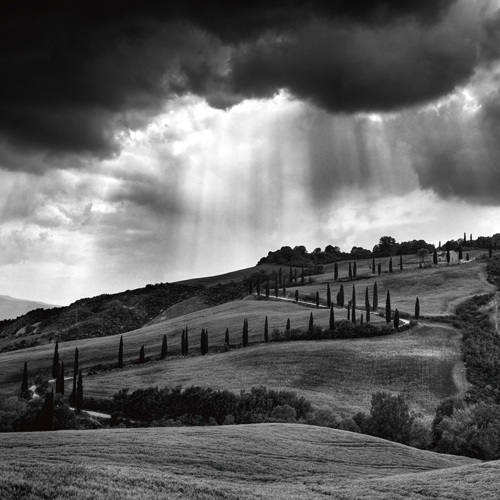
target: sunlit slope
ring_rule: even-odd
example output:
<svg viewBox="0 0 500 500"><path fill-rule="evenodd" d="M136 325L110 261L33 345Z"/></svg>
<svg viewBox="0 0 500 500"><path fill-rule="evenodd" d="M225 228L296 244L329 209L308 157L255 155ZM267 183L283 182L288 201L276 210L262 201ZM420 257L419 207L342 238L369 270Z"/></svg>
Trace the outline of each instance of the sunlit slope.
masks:
<svg viewBox="0 0 500 500"><path fill-rule="evenodd" d="M200 335L202 327L209 330L209 348L218 350L223 346L226 328L229 328L231 346L236 346L241 343L243 322L247 317L249 325L249 339L251 343L262 341L264 334L265 317L268 316L270 335L274 328L284 329L288 318L291 322L291 327L307 329L311 311L313 314L315 323L327 328L329 324L329 311L325 309L312 309L289 302L279 301L255 300L251 296L247 299L231 302L178 317L123 334L125 363L129 364L138 360L140 348L144 344L146 356L156 359L160 356L163 335L167 335L169 354L180 354L182 329L187 326L189 330L190 348L194 354L200 351ZM20 385L24 361L28 362L30 376L40 373L49 378L51 370L54 345L51 344L12 352L0 354L0 389L9 383L11 387ZM98 364L117 363L117 358L120 335L111 336L70 341L59 344L59 352L61 359L65 362L66 374L71 374L75 346L80 350L80 365L84 370ZM336 319L346 319L347 310L336 309ZM379 317L373 321L382 321Z"/></svg>
<svg viewBox="0 0 500 500"><path fill-rule="evenodd" d="M145 499L176 498L181 499L238 498L315 499L342 490L345 499L360 498L349 494L351 485L362 492L364 481L377 485L378 490L406 491L429 471L445 479L456 470L463 475L465 471L480 480L482 471L473 459L441 455L414 449L372 437L319 427L287 424L261 424L257 425L213 427L131 429L120 429L96 431L63 431L47 433L15 433L2 435L2 456L0 460L0 498L42 498L77 499L140 498ZM481 493L481 482L469 485L469 492ZM452 495L454 486L450 483L448 492ZM500 482L497 465L496 486ZM405 474L413 473L409 480Z"/></svg>
<svg viewBox="0 0 500 500"><path fill-rule="evenodd" d="M122 387L137 388L151 386L168 387L196 385L239 392L261 384L274 389L295 391L316 405L349 415L360 410L369 412L371 395L378 390L388 390L403 394L409 398L411 408L432 416L437 404L444 398L463 394L466 386L464 369L461 357L459 332L450 327L432 325L385 337L353 340L309 341L263 344L226 353L184 358L176 357L166 361L126 367L122 370L101 373L85 379L85 393L89 396L110 396Z"/></svg>
<svg viewBox="0 0 500 500"><path fill-rule="evenodd" d="M385 312L386 291L390 291L392 309L413 315L416 297L419 297L421 315L429 316L453 314L457 305L468 298L478 294L483 294L496 291L495 286L487 282L486 275L486 264L481 262L473 262L465 264L441 265L423 269L403 267L403 272L399 270L398 260L396 259L393 266L394 273L383 272L380 276L372 274L367 266L371 265L371 260L358 261L357 268L357 276L363 278L353 281L343 282L346 303L352 296L352 286L355 285L358 307L364 307L365 289L368 285L370 304L373 299L373 286L376 281L378 289L379 309ZM334 274L328 265L328 272L313 277L314 283L298 287L299 294L304 295L319 292L322 299L326 300L327 283L330 284L333 300L340 288L340 283L334 281ZM344 278L348 275L347 262L341 262L339 270L339 277ZM293 294L296 288L290 286L287 291Z"/></svg>

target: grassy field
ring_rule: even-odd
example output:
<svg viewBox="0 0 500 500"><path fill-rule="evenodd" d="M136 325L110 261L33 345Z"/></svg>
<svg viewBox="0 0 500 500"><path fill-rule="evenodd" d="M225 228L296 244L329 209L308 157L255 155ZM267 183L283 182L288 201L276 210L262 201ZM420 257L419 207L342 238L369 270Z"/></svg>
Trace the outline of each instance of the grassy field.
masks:
<svg viewBox="0 0 500 500"><path fill-rule="evenodd" d="M459 303L477 294L482 294L496 291L494 286L486 281L486 264L482 262L471 262L466 264L452 265L440 264L439 266L420 269L414 267L400 271L398 266L395 262L393 273L383 272L380 276L371 274L367 268L372 262L364 260L358 267L358 280L350 282L343 282L346 300L351 299L353 283L355 285L358 305L363 307L365 288L369 286L369 297L371 303L373 298L373 284L377 282L379 302L379 309L384 311L387 291L390 291L392 309L398 308L400 312L404 312L413 315L416 297L419 297L421 315L429 316L453 314L456 307ZM326 301L326 293L327 283L330 284L333 299L340 288L340 283L334 281L333 271L328 268L325 274L314 276L314 282L297 288L300 295L315 294L318 290L322 299ZM345 277L346 272L344 268L349 264L342 261L339 271L339 277ZM295 286L286 290L290 293L295 293Z"/></svg>
<svg viewBox="0 0 500 500"><path fill-rule="evenodd" d="M200 350L200 335L202 327L209 330L209 348L218 350L223 346L226 327L230 332L230 345L237 346L241 343L243 320L248 317L249 327L249 339L251 343L263 341L265 316L268 316L270 334L274 328L285 329L287 318L290 318L292 328L302 327L307 330L310 313L313 312L315 323L327 329L329 322L329 311L325 309L312 309L289 302L279 301L255 300L250 297L247 299L228 303L158 323L136 330L124 333L124 357L126 363L137 362L141 346L145 345L146 355L158 360L160 354L163 335L167 335L170 354L180 354L182 329L187 325L190 333L190 351L198 354ZM28 362L31 378L38 372L49 378L55 345L51 344L12 352L0 354L0 388L16 389L20 383L24 361ZM70 376L75 347L79 348L81 368L86 369L97 364L117 363L119 335L99 338L95 338L59 343L59 353L66 366L66 374ZM336 309L336 320L346 319L348 310ZM374 316L373 322L384 322L381 318Z"/></svg>
<svg viewBox="0 0 500 500"><path fill-rule="evenodd" d="M87 396L110 396L123 386L132 389L150 386L199 386L238 391L261 385L276 389L294 391L310 400L316 407L329 408L341 415L349 415L360 410L368 412L372 393L378 390L387 390L404 394L409 400L413 409L430 417L441 399L464 393L466 385L460 351L460 334L449 326L424 326L391 336L356 340L308 341L262 344L225 353L184 358L176 357L160 362L130 366L84 378L84 389Z"/></svg>
<svg viewBox="0 0 500 500"><path fill-rule="evenodd" d="M494 498L488 494L499 491L500 479L498 462L483 465L471 459L436 454L414 449L372 437L312 426L285 424L261 424L257 425L213 427L145 429L122 429L95 431L66 431L39 433L11 433L2 436L2 455L0 459L0 498L16 500L59 499L200 499L312 499L329 497L346 499L363 498L402 498L401 493L407 498L436 498L426 478L439 479L449 498L467 498L453 493L469 494L469 498ZM382 495L388 492L396 496L370 496L371 489Z"/></svg>

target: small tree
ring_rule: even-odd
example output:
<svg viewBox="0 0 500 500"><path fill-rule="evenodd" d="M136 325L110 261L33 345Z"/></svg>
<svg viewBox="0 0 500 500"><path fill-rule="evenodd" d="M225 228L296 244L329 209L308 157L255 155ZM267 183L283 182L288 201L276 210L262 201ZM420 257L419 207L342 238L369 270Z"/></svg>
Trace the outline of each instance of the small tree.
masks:
<svg viewBox="0 0 500 500"><path fill-rule="evenodd" d="M161 358L162 360L166 358L167 354L168 347L167 346L167 338L166 333L163 337L161 351Z"/></svg>
<svg viewBox="0 0 500 500"><path fill-rule="evenodd" d="M118 366L119 368L123 368L124 365L123 360L123 338L121 335L120 340L119 346L118 361Z"/></svg>
<svg viewBox="0 0 500 500"><path fill-rule="evenodd" d="M332 304L331 297L331 292L329 283L327 283L327 306L330 308Z"/></svg>
<svg viewBox="0 0 500 500"><path fill-rule="evenodd" d="M268 319L267 314L265 318L264 333L264 339L265 343L268 343L269 341L268 324Z"/></svg>
<svg viewBox="0 0 500 500"><path fill-rule="evenodd" d="M391 292L387 291L386 304L386 321L388 324L391 320L391 310L390 293Z"/></svg>
<svg viewBox="0 0 500 500"><path fill-rule="evenodd" d="M308 331L311 332L313 331L314 324L313 319L313 315L311 311L309 321Z"/></svg>
<svg viewBox="0 0 500 500"><path fill-rule="evenodd" d="M459 260L463 260L463 255L462 246L459 246L459 250L458 257Z"/></svg>
<svg viewBox="0 0 500 500"><path fill-rule="evenodd" d="M64 395L65 391L64 370L64 362L61 362L61 364L58 377L58 383L56 383L56 388L57 386L56 392L62 395Z"/></svg>
<svg viewBox="0 0 500 500"><path fill-rule="evenodd" d="M29 387L28 382L28 371L27 362L25 362L24 365L22 380L21 389L21 395L23 395L27 392Z"/></svg>
<svg viewBox="0 0 500 500"><path fill-rule="evenodd" d="M330 309L329 328L332 333L335 329L335 325L334 321L335 321L334 315L334 311L333 304L330 308Z"/></svg>
<svg viewBox="0 0 500 500"><path fill-rule="evenodd" d="M226 328L225 337L225 344L229 347L230 343L229 345L229 332L228 328Z"/></svg>
<svg viewBox="0 0 500 500"><path fill-rule="evenodd" d="M80 368L79 373L77 385L76 400L76 408L77 412L80 412L83 408L83 384L82 371Z"/></svg>
<svg viewBox="0 0 500 500"><path fill-rule="evenodd" d="M57 379L59 372L59 363L60 361L58 351L58 341L56 341L53 358L52 371L52 377L57 380Z"/></svg>
<svg viewBox="0 0 500 500"><path fill-rule="evenodd" d="M247 347L248 345L248 320L246 319L245 318L243 328L242 341L243 347Z"/></svg>
<svg viewBox="0 0 500 500"><path fill-rule="evenodd" d="M315 300L316 306L316 308L319 308L319 293L317 290L316 294L316 298Z"/></svg>
<svg viewBox="0 0 500 500"><path fill-rule="evenodd" d="M369 292L368 287L367 285L365 292L365 302L366 318L366 322L369 323L370 321L370 311Z"/></svg>
<svg viewBox="0 0 500 500"><path fill-rule="evenodd" d="M54 400L54 394L53 390L46 393L45 396L42 408L40 415L40 429L43 431L48 431L52 430L53 424L54 404L53 406Z"/></svg>
<svg viewBox="0 0 500 500"><path fill-rule="evenodd" d="M375 311L376 312L378 308L378 289L376 281L374 284L373 291L373 311Z"/></svg>
<svg viewBox="0 0 500 500"><path fill-rule="evenodd" d="M415 314L414 316L416 320L418 320L420 315L420 310L419 299L417 296L415 303Z"/></svg>
<svg viewBox="0 0 500 500"><path fill-rule="evenodd" d="M399 328L400 320L399 312L397 308L395 310L393 324L394 322L394 328L397 329Z"/></svg>
<svg viewBox="0 0 500 500"><path fill-rule="evenodd" d="M142 364L145 362L145 352L144 345L142 345L140 351L139 359L139 363Z"/></svg>
<svg viewBox="0 0 500 500"><path fill-rule="evenodd" d="M299 294L297 288L295 291L295 301L298 302L299 298Z"/></svg>

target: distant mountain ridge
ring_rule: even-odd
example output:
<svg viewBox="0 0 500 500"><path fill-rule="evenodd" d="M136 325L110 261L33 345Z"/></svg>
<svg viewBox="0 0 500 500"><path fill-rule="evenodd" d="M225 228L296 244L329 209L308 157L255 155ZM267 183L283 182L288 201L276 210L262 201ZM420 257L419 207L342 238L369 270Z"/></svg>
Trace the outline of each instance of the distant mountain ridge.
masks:
<svg viewBox="0 0 500 500"><path fill-rule="evenodd" d="M60 307L58 305L50 304L42 302L20 299L5 295L0 295L0 320L13 319L25 314L34 309L42 308L47 309L56 307Z"/></svg>

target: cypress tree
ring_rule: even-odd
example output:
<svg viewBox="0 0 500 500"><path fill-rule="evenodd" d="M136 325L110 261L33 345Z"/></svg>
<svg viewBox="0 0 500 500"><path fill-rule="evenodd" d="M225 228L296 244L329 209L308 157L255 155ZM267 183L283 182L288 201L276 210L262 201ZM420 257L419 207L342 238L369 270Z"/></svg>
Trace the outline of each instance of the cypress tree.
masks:
<svg viewBox="0 0 500 500"><path fill-rule="evenodd" d="M77 412L80 412L83 408L83 384L82 375L82 371L80 368L79 373L77 385L76 400L76 408Z"/></svg>
<svg viewBox="0 0 500 500"><path fill-rule="evenodd" d="M248 344L248 323L246 318L244 321L243 329L242 340L243 347L246 347Z"/></svg>
<svg viewBox="0 0 500 500"><path fill-rule="evenodd" d="M372 273L375 274L376 272L375 261L374 257L372 257Z"/></svg>
<svg viewBox="0 0 500 500"><path fill-rule="evenodd" d="M279 296L279 292L278 279L276 279L275 282L275 297L278 297Z"/></svg>
<svg viewBox="0 0 500 500"><path fill-rule="evenodd" d="M437 252L436 248L434 248L433 255L433 264L436 265L438 264L438 259Z"/></svg>
<svg viewBox="0 0 500 500"><path fill-rule="evenodd" d="M447 249L446 254L446 258L448 265L450 262L450 253L449 249Z"/></svg>
<svg viewBox="0 0 500 500"><path fill-rule="evenodd" d="M466 261L469 261L469 255L467 252L466 257Z"/></svg>
<svg viewBox="0 0 500 500"><path fill-rule="evenodd" d="M341 307L340 306L340 292L337 292L336 297L336 302L337 306Z"/></svg>
<svg viewBox="0 0 500 500"><path fill-rule="evenodd" d="M182 333L181 340L181 355L184 356L186 355L186 351L185 344L186 344L185 339L185 330L184 328Z"/></svg>
<svg viewBox="0 0 500 500"><path fill-rule="evenodd" d="M355 324L356 324L356 320L355 305L354 300L352 303L352 317L351 315L352 323Z"/></svg>
<svg viewBox="0 0 500 500"><path fill-rule="evenodd" d="M364 317L363 313L361 313L360 316L360 325L363 325Z"/></svg>
<svg viewBox="0 0 500 500"><path fill-rule="evenodd" d="M226 328L225 339L225 345L226 343L229 348L229 332L228 328Z"/></svg>
<svg viewBox="0 0 500 500"><path fill-rule="evenodd" d="M145 362L145 351L144 346L143 344L140 350L139 361L140 365L141 364Z"/></svg>
<svg viewBox="0 0 500 500"><path fill-rule="evenodd" d="M21 389L21 395L24 395L28 389L29 388L28 381L28 373L27 362L25 362L24 365L22 380Z"/></svg>
<svg viewBox="0 0 500 500"><path fill-rule="evenodd" d="M52 371L52 377L57 380L58 375L59 371L59 363L60 361L58 351L58 341L56 341L53 358Z"/></svg>
<svg viewBox="0 0 500 500"><path fill-rule="evenodd" d="M59 369L59 373L58 376L56 380L56 394L59 394L64 395L64 362L62 362Z"/></svg>
<svg viewBox="0 0 500 500"><path fill-rule="evenodd" d="M265 343L268 343L269 341L268 324L268 319L267 314L265 318L264 335L264 339Z"/></svg>
<svg viewBox="0 0 500 500"><path fill-rule="evenodd" d="M464 244L465 244L467 240L465 231L464 233L464 239L463 237Z"/></svg>
<svg viewBox="0 0 500 500"><path fill-rule="evenodd" d="M123 338L121 335L120 340L119 346L118 361L118 366L119 368L123 368L124 365L123 360Z"/></svg>
<svg viewBox="0 0 500 500"><path fill-rule="evenodd" d="M161 358L162 360L166 358L167 354L167 348L168 350L167 343L167 338L166 333L163 337L162 345L161 350Z"/></svg>
<svg viewBox="0 0 500 500"><path fill-rule="evenodd" d="M60 389L59 391L60 385L60 363L58 369L58 374L55 380L55 393L58 394L60 393Z"/></svg>
<svg viewBox="0 0 500 500"><path fill-rule="evenodd" d="M279 286L283 285L282 284L282 270L280 266L278 274Z"/></svg>
<svg viewBox="0 0 500 500"><path fill-rule="evenodd" d="M462 246L459 246L459 252L458 256L459 260L463 260L463 255Z"/></svg>
<svg viewBox="0 0 500 500"><path fill-rule="evenodd" d="M365 290L365 303L366 317L366 321L369 322L370 320L370 316L369 318L370 312L369 294L368 285Z"/></svg>
<svg viewBox="0 0 500 500"><path fill-rule="evenodd" d="M314 325L313 320L313 316L312 312L310 313L309 324L308 331L312 332L313 330Z"/></svg>
<svg viewBox="0 0 500 500"><path fill-rule="evenodd" d="M298 290L295 290L295 300L297 303L299 299L299 295Z"/></svg>
<svg viewBox="0 0 500 500"><path fill-rule="evenodd" d="M356 278L357 276L357 265L355 261L353 264L353 278Z"/></svg>
<svg viewBox="0 0 500 500"><path fill-rule="evenodd" d="M391 306L390 297L390 293L388 290L386 300L386 323L389 323L391 320Z"/></svg>
<svg viewBox="0 0 500 500"><path fill-rule="evenodd" d="M332 305L331 296L331 292L329 283L327 283L327 307L329 307L329 309Z"/></svg>
<svg viewBox="0 0 500 500"><path fill-rule="evenodd" d="M337 282L338 278L338 265L336 261L334 264L334 278Z"/></svg>
<svg viewBox="0 0 500 500"><path fill-rule="evenodd" d="M293 270L291 266L290 265L289 274L289 286L292 286L293 280Z"/></svg>
<svg viewBox="0 0 500 500"><path fill-rule="evenodd" d="M353 284L352 297L352 304L355 309L356 306L356 300L355 287Z"/></svg>
<svg viewBox="0 0 500 500"><path fill-rule="evenodd" d="M209 350L209 344L208 329L205 329L205 350L207 354Z"/></svg>
<svg viewBox="0 0 500 500"><path fill-rule="evenodd" d="M352 280L353 275L352 274L352 265L350 261L349 264L349 268L348 272L349 280Z"/></svg>
<svg viewBox="0 0 500 500"><path fill-rule="evenodd" d="M185 335L185 355L188 356L189 354L189 343L188 332L188 328L186 324Z"/></svg>
<svg viewBox="0 0 500 500"><path fill-rule="evenodd" d="M290 326L290 320L288 317L286 325L286 330L289 331L290 331L291 327Z"/></svg>
<svg viewBox="0 0 500 500"><path fill-rule="evenodd" d="M53 413L54 409L53 406L54 398L54 394L53 390L50 392L46 392L42 408L40 415L40 427L42 431L48 431L52 430L53 424Z"/></svg>
<svg viewBox="0 0 500 500"><path fill-rule="evenodd" d="M392 273L393 272L393 268L392 255L389 260L389 273Z"/></svg>
<svg viewBox="0 0 500 500"><path fill-rule="evenodd" d="M74 366L73 373L73 382L72 391L69 397L69 399L70 405L74 407L76 404L77 381L77 380L79 368L79 353L78 348L75 348Z"/></svg>
<svg viewBox="0 0 500 500"><path fill-rule="evenodd" d="M381 273L381 264L379 261L378 266L378 274L380 277Z"/></svg>
<svg viewBox="0 0 500 500"><path fill-rule="evenodd" d="M415 315L414 315L416 320L418 320L420 315L420 308L419 299L417 296L415 303Z"/></svg>
<svg viewBox="0 0 500 500"><path fill-rule="evenodd" d="M315 300L316 304L316 308L319 308L319 293L317 290L316 294L316 298Z"/></svg>
<svg viewBox="0 0 500 500"><path fill-rule="evenodd" d="M340 292L340 307L344 308L345 298L344 293L344 289L342 284L341 283Z"/></svg>
<svg viewBox="0 0 500 500"><path fill-rule="evenodd" d="M334 319L334 311L333 304L330 308L329 328L332 333L335 329Z"/></svg>
<svg viewBox="0 0 500 500"><path fill-rule="evenodd" d="M397 308L396 309L394 315L394 328L398 329L400 321L399 312Z"/></svg>
<svg viewBox="0 0 500 500"><path fill-rule="evenodd" d="M201 353L202 355L206 355L208 351L208 334L207 330L203 329L202 328L201 335L200 343Z"/></svg>
<svg viewBox="0 0 500 500"><path fill-rule="evenodd" d="M439 241L439 245L438 248L441 249L441 241Z"/></svg>
<svg viewBox="0 0 500 500"><path fill-rule="evenodd" d="M351 301L349 301L347 305L347 321L351 321Z"/></svg>
<svg viewBox="0 0 500 500"><path fill-rule="evenodd" d="M399 268L400 266L400 271L403 271L403 262L402 253L400 256Z"/></svg>
<svg viewBox="0 0 500 500"><path fill-rule="evenodd" d="M270 295L270 289L269 280L267 280L266 283L265 291L266 297L269 297Z"/></svg>
<svg viewBox="0 0 500 500"><path fill-rule="evenodd" d="M294 273L294 280L297 285L297 268L295 268Z"/></svg>
<svg viewBox="0 0 500 500"><path fill-rule="evenodd" d="M258 296L260 296L260 273L257 274L256 283L256 291Z"/></svg>
<svg viewBox="0 0 500 500"><path fill-rule="evenodd" d="M286 297L286 287L284 279L283 281L283 287L282 285L283 291L283 296Z"/></svg>
<svg viewBox="0 0 500 500"><path fill-rule="evenodd" d="M373 311L376 312L378 308L378 289L376 281L374 284L373 291Z"/></svg>

